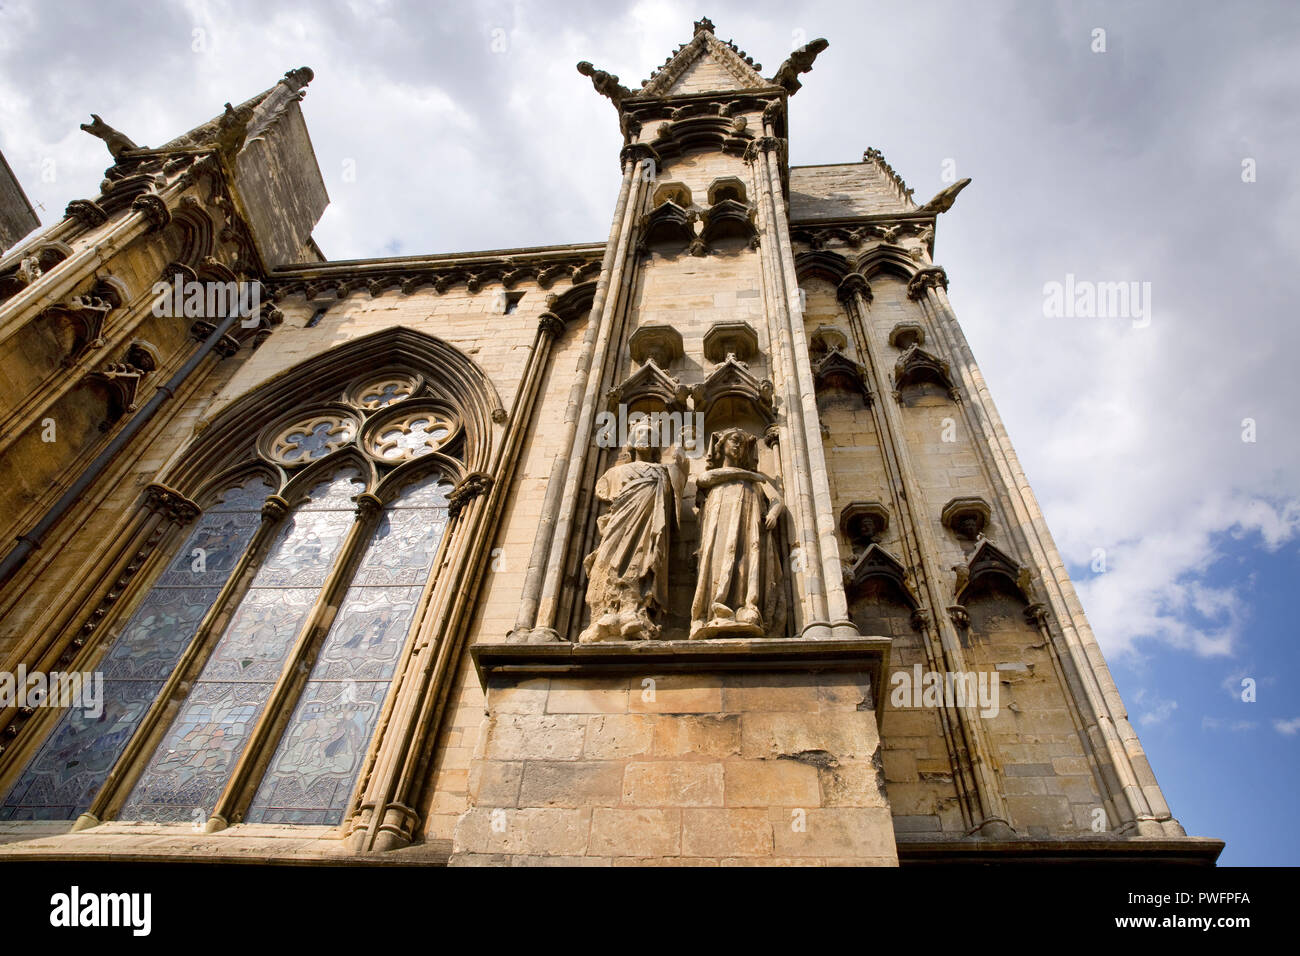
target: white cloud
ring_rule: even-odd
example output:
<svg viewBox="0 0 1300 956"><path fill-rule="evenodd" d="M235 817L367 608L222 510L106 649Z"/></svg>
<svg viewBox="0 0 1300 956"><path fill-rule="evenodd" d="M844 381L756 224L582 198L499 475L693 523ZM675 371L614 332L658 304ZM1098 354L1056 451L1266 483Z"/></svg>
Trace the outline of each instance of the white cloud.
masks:
<svg viewBox="0 0 1300 956"><path fill-rule="evenodd" d="M1171 20L1166 10L1132 5L1110 9L1112 52L1089 53L1087 16L1057 5L987 7L974 17L959 3L902 6L888 12L900 42L881 43L878 22L852 2L799 5L716 0L709 12L719 29L773 72L797 30L832 41L791 103L791 158L798 164L853 162L876 144L922 197L934 194L946 158L974 182L939 224L937 257L952 277L951 297L1067 564L1084 567L1104 547L1109 571L1076 581L1093 628L1109 657L1161 649L1203 656L1235 655L1246 645L1252 598L1248 581L1211 582L1225 540L1263 561L1300 535L1300 442L1295 441L1291 363L1300 350L1300 325L1292 321L1295 253L1300 247L1300 127L1291 121L1300 86L1292 61L1294 16L1222 17L1203 7ZM430 8L369 0L310 5L282 0L189 0L134 19L95 3L14 2L0 12L0 145L49 224L71 198L94 194L108 158L102 145L76 129L92 110L140 142L156 144L208 119L304 63L317 72L303 107L332 202L316 233L327 256L346 258L600 240L606 237L617 187L619 138L614 111L572 67L588 58L633 88L689 37L698 9L677 0L638 0L623 7L590 3L578 14L558 15L547 5L493 1ZM1122 319L1044 319L1041 286L1069 272L1083 279L1150 281L1154 313L1147 329ZM1241 157L1258 160L1259 182L1240 182ZM1257 422L1256 442L1241 442L1241 420ZM206 53L191 50L195 27L208 31ZM508 49L491 52L492 29L506 31ZM58 160L55 182L40 179L47 157ZM341 181L346 159L356 160L356 182ZM1277 42L1260 43L1260 22L1268 22ZM90 48L114 49L113 58L85 56Z"/></svg>
<svg viewBox="0 0 1300 956"><path fill-rule="evenodd" d="M1280 733L1287 736L1293 736L1300 732L1300 717L1295 717L1288 720L1278 719L1274 719L1274 727Z"/></svg>
<svg viewBox="0 0 1300 956"><path fill-rule="evenodd" d="M1143 690L1139 690L1135 699L1136 703L1144 708L1138 719L1141 724L1148 726L1163 723L1178 709L1178 701L1162 699Z"/></svg>

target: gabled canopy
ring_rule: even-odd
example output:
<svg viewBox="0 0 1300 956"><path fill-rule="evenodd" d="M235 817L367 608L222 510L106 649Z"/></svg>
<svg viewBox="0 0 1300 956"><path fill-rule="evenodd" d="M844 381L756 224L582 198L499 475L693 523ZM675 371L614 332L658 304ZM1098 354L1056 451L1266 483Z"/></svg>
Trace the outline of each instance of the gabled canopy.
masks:
<svg viewBox="0 0 1300 956"><path fill-rule="evenodd" d="M706 18L696 22L694 36L689 42L679 47L671 57L642 84L643 88L638 95L677 95L721 91L742 91L769 87L774 84L760 75L761 65L755 64L752 58L729 41L723 42L714 35L712 22Z"/></svg>

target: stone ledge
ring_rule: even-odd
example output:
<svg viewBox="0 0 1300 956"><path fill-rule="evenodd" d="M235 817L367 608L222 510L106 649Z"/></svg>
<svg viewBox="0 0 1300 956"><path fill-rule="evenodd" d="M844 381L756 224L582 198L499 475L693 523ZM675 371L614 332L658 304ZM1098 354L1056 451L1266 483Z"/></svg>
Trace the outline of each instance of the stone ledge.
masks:
<svg viewBox="0 0 1300 956"><path fill-rule="evenodd" d="M786 671L807 672L865 669L871 672L877 719L882 715L886 693L885 683L892 641L889 637L860 637L814 640L791 638L719 639L714 640L611 642L580 644L569 642L534 644L477 643L470 648L481 684L486 691L490 676L504 677L512 681L535 677L593 677L642 671L649 665L662 672Z"/></svg>
<svg viewBox="0 0 1300 956"><path fill-rule="evenodd" d="M1223 841L1209 838L1161 838L1137 837L1126 839L994 840L964 839L942 840L910 839L908 834L895 834L899 866L969 864L978 865L1001 864L1096 864L1213 866L1225 845Z"/></svg>
<svg viewBox="0 0 1300 956"><path fill-rule="evenodd" d="M165 825L110 821L85 831L53 833L48 825L35 824L26 834L16 823L7 826L0 849L0 862L29 861L76 861L222 863L351 866L395 865L400 866L445 866L450 853L450 841L431 841L384 853L356 853L349 850L336 827L277 825L237 825L215 834L194 833L188 825Z"/></svg>

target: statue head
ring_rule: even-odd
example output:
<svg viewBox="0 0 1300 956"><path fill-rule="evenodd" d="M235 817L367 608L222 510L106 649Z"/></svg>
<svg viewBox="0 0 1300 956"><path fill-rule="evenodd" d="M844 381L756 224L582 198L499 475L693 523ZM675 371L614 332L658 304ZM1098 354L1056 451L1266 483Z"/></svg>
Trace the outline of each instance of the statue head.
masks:
<svg viewBox="0 0 1300 956"><path fill-rule="evenodd" d="M734 427L713 434L707 463L709 468L718 468L724 465L752 470L756 470L758 466L757 438L742 428Z"/></svg>
<svg viewBox="0 0 1300 956"><path fill-rule="evenodd" d="M655 432L648 418L633 418L628 425L627 442L621 460L631 460L635 458L649 461L657 452L657 445L655 439Z"/></svg>

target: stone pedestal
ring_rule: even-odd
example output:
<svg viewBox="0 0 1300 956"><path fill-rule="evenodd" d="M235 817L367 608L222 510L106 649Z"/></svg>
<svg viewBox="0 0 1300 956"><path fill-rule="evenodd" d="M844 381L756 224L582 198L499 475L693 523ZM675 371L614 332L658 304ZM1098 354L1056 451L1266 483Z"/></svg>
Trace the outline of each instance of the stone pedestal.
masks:
<svg viewBox="0 0 1300 956"><path fill-rule="evenodd" d="M510 865L897 865L897 854L881 768L877 710L889 641L880 637L843 640L742 640L581 645L480 645L473 653L487 692L487 711L470 773L470 807L456 826L451 864Z"/></svg>

